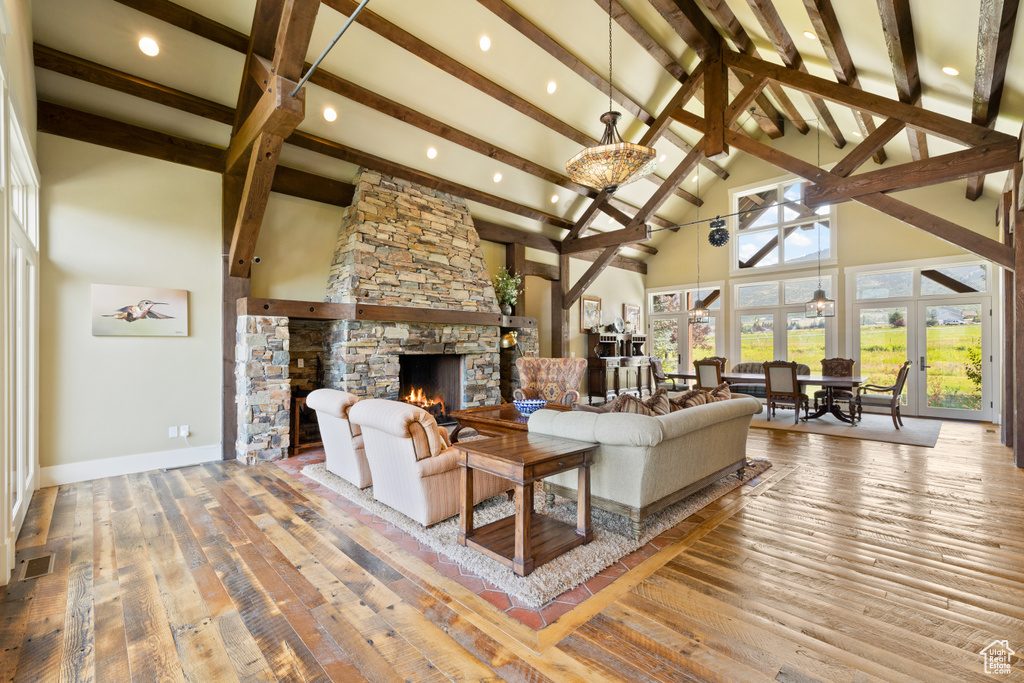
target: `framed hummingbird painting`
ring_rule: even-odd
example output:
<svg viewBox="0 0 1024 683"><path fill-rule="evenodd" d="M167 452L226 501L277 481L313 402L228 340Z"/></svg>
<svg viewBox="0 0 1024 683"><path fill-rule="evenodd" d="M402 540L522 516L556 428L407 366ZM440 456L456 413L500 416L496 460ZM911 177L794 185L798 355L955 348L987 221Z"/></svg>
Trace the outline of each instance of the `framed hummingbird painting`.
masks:
<svg viewBox="0 0 1024 683"><path fill-rule="evenodd" d="M188 290L113 285L93 284L91 288L92 306L92 336L188 336Z"/></svg>

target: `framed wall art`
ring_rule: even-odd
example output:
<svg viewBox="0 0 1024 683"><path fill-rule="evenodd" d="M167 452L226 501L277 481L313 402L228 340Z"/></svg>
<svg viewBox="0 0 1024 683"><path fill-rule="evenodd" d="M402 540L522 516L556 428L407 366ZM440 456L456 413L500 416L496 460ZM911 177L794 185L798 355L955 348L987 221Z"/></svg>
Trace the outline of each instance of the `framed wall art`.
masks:
<svg viewBox="0 0 1024 683"><path fill-rule="evenodd" d="M593 327L602 325L601 310L601 299L597 297L587 296L581 297L581 332L589 332Z"/></svg>
<svg viewBox="0 0 1024 683"><path fill-rule="evenodd" d="M639 333L642 331L640 325L640 313L641 309L639 305L623 304L623 318L628 325L631 325L632 332Z"/></svg>
<svg viewBox="0 0 1024 683"><path fill-rule="evenodd" d="M93 336L188 336L188 290L113 285L93 284L91 289L92 331Z"/></svg>

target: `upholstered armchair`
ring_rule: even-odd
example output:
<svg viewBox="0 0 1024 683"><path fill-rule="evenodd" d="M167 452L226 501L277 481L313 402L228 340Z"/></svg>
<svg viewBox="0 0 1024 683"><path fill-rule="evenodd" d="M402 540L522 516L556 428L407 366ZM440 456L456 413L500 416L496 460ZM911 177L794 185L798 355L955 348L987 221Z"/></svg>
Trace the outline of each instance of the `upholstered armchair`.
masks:
<svg viewBox="0 0 1024 683"><path fill-rule="evenodd" d="M306 406L315 411L324 447L326 458L325 464L327 469L361 489L372 484L371 473L366 457L360 428L349 421L349 409L360 400L354 394L332 389L318 389L311 392L306 399Z"/></svg>
<svg viewBox="0 0 1024 683"><path fill-rule="evenodd" d="M513 395L515 399L543 399L548 402L569 406L575 405L580 398L579 389L588 361L582 358L553 358L519 357L516 362L519 373L520 387L514 390Z"/></svg>
<svg viewBox="0 0 1024 683"><path fill-rule="evenodd" d="M821 372L823 376L846 377L852 377L856 361L852 359L836 358L821 359ZM850 389L833 388L833 402L844 402L850 405L851 417L853 413L854 390ZM819 401L824 401L827 393L824 388L814 391L814 409L818 408Z"/></svg>
<svg viewBox="0 0 1024 683"><path fill-rule="evenodd" d="M850 413L856 412L858 420L862 419L864 405L885 408L890 411L895 429L899 429L903 424L900 410L901 396L907 381L912 361L906 360L899 370L894 384L889 386L882 386L869 384L858 387Z"/></svg>
<svg viewBox="0 0 1024 683"><path fill-rule="evenodd" d="M357 402L349 411L350 420L361 429L367 458L372 476L374 498L427 527L459 513L461 476L456 449L451 447L446 430L439 428L434 419L428 412L410 404L380 399L368 399ZM474 471L474 504L510 489L514 486L508 480L480 471Z"/></svg>
<svg viewBox="0 0 1024 683"><path fill-rule="evenodd" d="M656 389L664 388L668 391L685 391L689 389L687 384L678 385L676 378L671 378L667 376L664 370L662 359L652 356L650 362L651 373L654 380Z"/></svg>

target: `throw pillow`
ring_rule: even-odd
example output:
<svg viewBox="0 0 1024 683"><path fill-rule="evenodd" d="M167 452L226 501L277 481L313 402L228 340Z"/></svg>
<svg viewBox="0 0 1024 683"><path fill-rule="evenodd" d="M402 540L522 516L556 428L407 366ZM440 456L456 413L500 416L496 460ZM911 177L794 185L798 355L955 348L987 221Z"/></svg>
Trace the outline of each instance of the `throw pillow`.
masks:
<svg viewBox="0 0 1024 683"><path fill-rule="evenodd" d="M662 388L657 390L644 402L652 411L656 415L665 415L671 413L671 406L669 400L667 389Z"/></svg>
<svg viewBox="0 0 1024 683"><path fill-rule="evenodd" d="M732 396L729 384L724 382L710 392L710 396L713 401L730 400Z"/></svg>
<svg viewBox="0 0 1024 683"><path fill-rule="evenodd" d="M608 412L615 412L653 416L656 414L644 401L632 395L624 394L617 397L609 406Z"/></svg>
<svg viewBox="0 0 1024 683"><path fill-rule="evenodd" d="M698 389L692 389L675 397L670 399L671 411L676 411L708 403L710 396L709 392Z"/></svg>

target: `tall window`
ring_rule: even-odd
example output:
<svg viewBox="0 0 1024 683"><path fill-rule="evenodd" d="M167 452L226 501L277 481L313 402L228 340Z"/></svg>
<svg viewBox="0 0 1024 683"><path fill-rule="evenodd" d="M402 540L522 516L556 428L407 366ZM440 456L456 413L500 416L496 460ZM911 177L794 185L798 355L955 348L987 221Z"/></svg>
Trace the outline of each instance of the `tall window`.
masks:
<svg viewBox="0 0 1024 683"><path fill-rule="evenodd" d="M835 318L806 318L805 303L811 299L819 281L816 277L810 278L743 283L735 285L735 323L738 334L734 333L732 355L739 362L760 362L783 359L807 365L813 370L819 367L819 361L834 350ZM821 285L827 296L832 297L834 275L830 272L822 276Z"/></svg>
<svg viewBox="0 0 1024 683"><path fill-rule="evenodd" d="M694 360L718 354L720 322L723 309L722 302L722 287L710 284L698 290L694 288L682 288L651 293L648 300L648 319L651 325L649 347L650 354L661 359L666 372L675 372L682 368L691 368ZM688 312L698 297L704 301L710 315L710 322L703 324L689 324Z"/></svg>
<svg viewBox="0 0 1024 683"><path fill-rule="evenodd" d="M733 274L759 269L781 269L804 268L820 259L834 263L833 211L831 206L808 207L803 202L804 190L810 183L797 180L789 180L781 183L740 191L733 194L733 206L736 238L733 242Z"/></svg>

